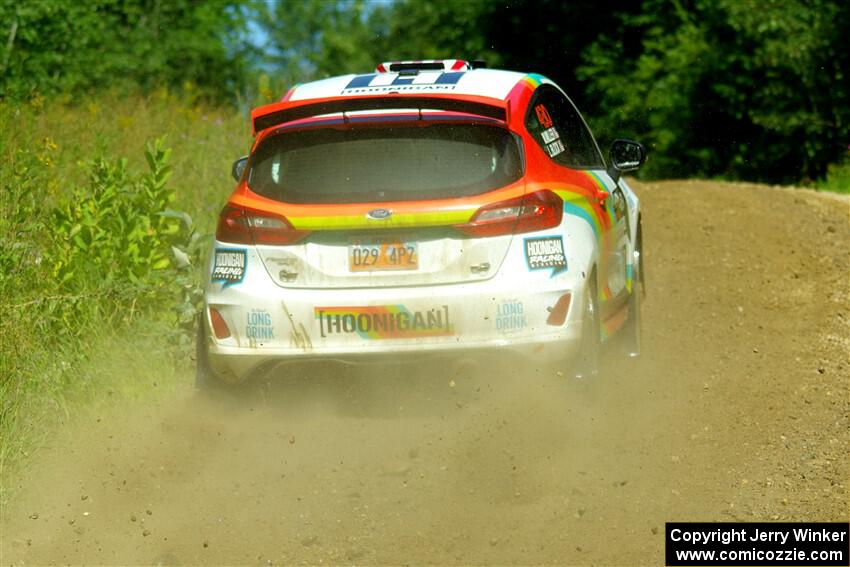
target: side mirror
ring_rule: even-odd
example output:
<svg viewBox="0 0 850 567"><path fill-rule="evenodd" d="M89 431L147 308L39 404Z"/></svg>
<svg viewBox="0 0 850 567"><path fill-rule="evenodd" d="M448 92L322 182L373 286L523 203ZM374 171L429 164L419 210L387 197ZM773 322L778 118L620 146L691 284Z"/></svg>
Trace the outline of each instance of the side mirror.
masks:
<svg viewBox="0 0 850 567"><path fill-rule="evenodd" d="M608 172L614 177L615 181L619 179L621 173L637 170L646 160L646 150L640 143L632 140L624 139L616 139L612 144L609 153L612 171Z"/></svg>
<svg viewBox="0 0 850 567"><path fill-rule="evenodd" d="M243 156L233 162L232 169L231 173L233 177L237 182L241 181L247 165L248 161L248 156Z"/></svg>

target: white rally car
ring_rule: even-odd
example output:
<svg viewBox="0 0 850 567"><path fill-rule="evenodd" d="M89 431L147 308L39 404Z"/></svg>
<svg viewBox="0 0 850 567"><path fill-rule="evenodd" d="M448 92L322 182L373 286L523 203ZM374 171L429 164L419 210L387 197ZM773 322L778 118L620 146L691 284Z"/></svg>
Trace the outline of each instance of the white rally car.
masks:
<svg viewBox="0 0 850 567"><path fill-rule="evenodd" d="M639 200L619 174L639 167L646 157L642 145L625 139L613 142L607 165L586 123L562 89L541 75L488 69L459 60L382 63L373 73L336 77L296 86L280 102L255 109L252 114L255 139L250 155L234 162L233 172L238 184L221 213L212 252L198 341L198 384L234 384L287 362L320 359L354 363L390 354L410 361L429 356L448 357L515 353L558 364L580 376L595 374L600 345L616 334L623 334L631 354L638 353L640 325L641 238Z"/></svg>

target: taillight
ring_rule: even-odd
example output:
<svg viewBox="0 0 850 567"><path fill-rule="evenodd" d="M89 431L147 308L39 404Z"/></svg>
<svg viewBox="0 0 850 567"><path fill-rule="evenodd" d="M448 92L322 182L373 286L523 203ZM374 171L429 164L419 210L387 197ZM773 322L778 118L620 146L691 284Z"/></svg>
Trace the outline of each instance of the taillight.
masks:
<svg viewBox="0 0 850 567"><path fill-rule="evenodd" d="M563 200L550 190L542 190L529 194L485 206L478 210L469 222L454 228L470 236L483 237L533 232L555 227L561 224L563 213Z"/></svg>
<svg viewBox="0 0 850 567"><path fill-rule="evenodd" d="M554 307L550 309L550 314L546 321L548 325L561 326L565 323L571 302L571 294L568 293L561 296Z"/></svg>
<svg viewBox="0 0 850 567"><path fill-rule="evenodd" d="M230 337L231 333L223 317L217 309L210 307L209 309L211 322L215 336L219 339L224 339Z"/></svg>
<svg viewBox="0 0 850 567"><path fill-rule="evenodd" d="M226 205L221 212L216 232L216 239L223 242L243 244L260 244L283 245L295 243L307 236L309 232L295 230L285 217L278 215L230 205Z"/></svg>

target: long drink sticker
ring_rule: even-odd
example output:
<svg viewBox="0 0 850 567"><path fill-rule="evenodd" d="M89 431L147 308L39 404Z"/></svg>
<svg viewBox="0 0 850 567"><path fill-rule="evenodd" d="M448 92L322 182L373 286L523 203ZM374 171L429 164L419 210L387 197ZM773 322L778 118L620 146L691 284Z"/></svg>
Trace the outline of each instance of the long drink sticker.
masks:
<svg viewBox="0 0 850 567"><path fill-rule="evenodd" d="M526 238L524 242L527 265L530 270L537 270L552 269L550 277L554 276L567 270L567 263L563 245L563 240L561 236L555 237L546 237Z"/></svg>

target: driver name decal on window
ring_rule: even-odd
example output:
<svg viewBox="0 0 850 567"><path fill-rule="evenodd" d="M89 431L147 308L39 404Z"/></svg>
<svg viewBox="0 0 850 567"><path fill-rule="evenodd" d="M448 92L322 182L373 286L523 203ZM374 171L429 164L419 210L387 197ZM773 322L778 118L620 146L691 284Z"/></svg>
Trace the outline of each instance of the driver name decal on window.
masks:
<svg viewBox="0 0 850 567"><path fill-rule="evenodd" d="M554 126L542 131L540 134L545 146L547 152L550 157L553 157L565 151L565 147L560 139L560 136L556 128ZM537 106L542 107L542 104Z"/></svg>
<svg viewBox="0 0 850 567"><path fill-rule="evenodd" d="M561 141L560 140L556 140L551 143L546 145L546 150L550 157L553 157L563 152L565 149Z"/></svg>
<svg viewBox="0 0 850 567"><path fill-rule="evenodd" d="M551 127L541 132L541 136L544 142L548 144L552 142L560 137L555 127Z"/></svg>

